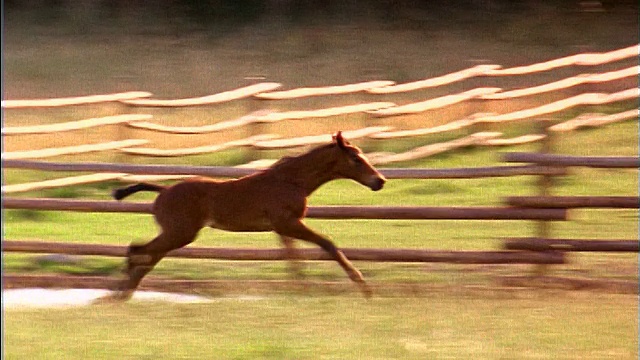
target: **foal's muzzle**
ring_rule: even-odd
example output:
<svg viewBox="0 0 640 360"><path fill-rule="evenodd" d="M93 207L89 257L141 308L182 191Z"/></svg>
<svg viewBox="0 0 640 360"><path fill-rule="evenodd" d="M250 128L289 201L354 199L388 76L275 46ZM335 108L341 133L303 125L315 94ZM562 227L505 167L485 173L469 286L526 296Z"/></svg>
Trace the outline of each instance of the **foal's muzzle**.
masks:
<svg viewBox="0 0 640 360"><path fill-rule="evenodd" d="M377 191L383 188L384 185L386 181L384 178L376 177L370 182L369 186L372 191Z"/></svg>

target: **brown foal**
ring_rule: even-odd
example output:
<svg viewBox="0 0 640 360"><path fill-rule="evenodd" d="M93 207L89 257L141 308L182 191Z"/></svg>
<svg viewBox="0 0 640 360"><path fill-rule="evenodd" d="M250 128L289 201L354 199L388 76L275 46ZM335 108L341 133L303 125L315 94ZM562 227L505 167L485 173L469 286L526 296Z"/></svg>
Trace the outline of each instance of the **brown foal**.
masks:
<svg viewBox="0 0 640 360"><path fill-rule="evenodd" d="M316 244L332 256L346 272L351 280L357 283L367 298L372 292L360 273L332 241L308 228L302 221L307 207L306 198L320 186L332 180L342 178L352 179L374 191L381 190L386 180L368 161L359 148L348 143L339 131L333 138L333 142L296 157L285 157L266 170L238 179L226 181L217 181L210 179L187 180L168 187L143 183L116 190L112 193L115 199L120 200L138 191L154 191L160 193L153 205L153 214L162 231L155 239L144 245L130 245L128 250L126 276L119 290L111 298L125 300L130 298L142 279L169 251L183 247L194 241L200 229L206 226L227 231L248 232L258 232L273 231L279 235L286 250L288 258L293 261L296 257L293 238Z"/></svg>

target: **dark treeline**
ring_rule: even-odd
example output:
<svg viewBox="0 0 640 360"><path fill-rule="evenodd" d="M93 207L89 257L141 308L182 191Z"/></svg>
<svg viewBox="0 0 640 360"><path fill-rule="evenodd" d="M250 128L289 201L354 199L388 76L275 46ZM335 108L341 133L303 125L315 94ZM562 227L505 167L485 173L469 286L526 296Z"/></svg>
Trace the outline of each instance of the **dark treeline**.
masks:
<svg viewBox="0 0 640 360"><path fill-rule="evenodd" d="M88 22L111 21L133 17L145 20L156 20L162 22L179 20L184 26L231 26L272 19L294 23L315 21L346 22L364 20L369 20L387 23L400 22L410 23L424 21L436 21L465 12L471 18L482 13L503 13L521 15L541 7L553 8L559 11L608 11L621 7L637 6L636 0L614 0L592 1L566 0L459 0L454 2L422 0L169 0L160 1L149 0L4 0L5 16L9 17L15 12L32 17L36 21L63 21L68 18L84 17Z"/></svg>

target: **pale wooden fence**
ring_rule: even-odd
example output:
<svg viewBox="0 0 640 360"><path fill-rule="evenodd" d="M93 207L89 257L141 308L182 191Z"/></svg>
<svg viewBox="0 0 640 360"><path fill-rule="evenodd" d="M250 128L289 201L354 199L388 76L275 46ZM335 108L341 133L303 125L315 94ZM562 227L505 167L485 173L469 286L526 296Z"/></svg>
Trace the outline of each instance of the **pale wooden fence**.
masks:
<svg viewBox="0 0 640 360"><path fill-rule="evenodd" d="M275 91L283 85L276 83L261 83L204 97L166 100L149 98L151 93L139 92L60 99L26 100L2 100L4 109L17 109L90 104L107 101L120 103L130 107L181 107L215 105L245 99L259 99L262 106L273 101L317 96L362 93L378 96L413 91L447 85L475 77L495 77L524 75L569 66L594 66L638 56L638 45L606 53L580 54L536 64L505 69L497 65L482 65L437 77L398 85L391 81L373 81L355 84ZM563 90L582 84L604 83L637 76L638 65L614 71L575 76L550 83L527 88L504 91L499 88L479 88L414 103L400 104L379 101L320 109L289 111L264 111L253 112L238 119L197 127L164 126L149 121L150 115L130 115L75 121L68 123L51 125L5 128L2 132L4 136L75 130L95 126L119 123L138 128L174 134L198 134L222 131L256 124L292 120L313 119L351 114L364 114L376 118L423 113L470 101L492 101L518 98ZM536 107L503 114L471 114L466 118L436 127L396 131L388 126L371 126L354 132L351 138L389 139L397 137L418 136L456 130L477 124L516 121L560 112L577 106L613 103L638 98L639 90L634 88L612 93L586 93ZM275 139L273 135L265 134L258 136L251 129L247 138L224 143L187 149L140 148L144 139L136 139L98 144L71 146L60 150L47 149L2 153L2 159L22 159L47 157L91 151L118 150L131 154L147 156L182 156L213 152L240 146L261 149L272 149L302 146L311 143L324 142L329 135L289 139ZM379 164L418 158L471 145L498 146L537 141L542 138L536 133L512 139L500 139L501 133L480 133L442 145L432 144L428 149L415 149L403 154L375 154L375 162ZM627 120L637 116L637 111L614 114L609 122ZM589 124L582 116L583 126L595 126L605 124L595 121Z"/></svg>
<svg viewBox="0 0 640 360"><path fill-rule="evenodd" d="M92 127L118 124L145 130L175 134L204 134L251 126L255 124L336 116L362 113L375 118L427 113L432 110L470 101L491 101L511 99L567 89L581 84L609 82L636 76L640 68L636 65L619 70L592 74L584 74L533 87L504 91L498 88L479 88L415 103L400 105L390 102L373 102L321 109L278 112L260 109L237 119L208 125L192 127L160 125L150 121L153 116L144 114L128 114L45 125L2 128L3 136L52 133L85 129ZM563 66L592 66L621 60L637 54L639 46L630 47L602 54L583 54L515 68L503 69L497 65L482 65L438 77L398 85L391 81L375 81L335 86L278 90L283 85L276 83L259 83L242 88L204 97L168 100L150 99L151 93L138 92L59 99L27 100L4 100L2 106L6 109L38 108L109 102L117 102L129 107L177 107L210 105L245 99L259 99L261 103L287 99L298 99L311 96L340 95L362 92L378 96L446 85L474 77L501 76L513 76L551 70ZM313 145L330 141L330 134L281 139L272 134L254 134L252 129L248 137L216 144L191 148L165 149L140 147L149 143L147 139L128 139L92 144L86 144L46 149L4 152L1 159L8 160L43 158L97 151L116 150L123 153L140 156L168 157L187 156L220 151L236 147L248 147L258 150L282 149ZM500 114L473 113L463 119L453 121L443 125L415 129L397 130L390 126L373 126L345 132L346 137L353 140L365 138L379 140L421 136L475 128L483 124L512 122L549 116L578 106L608 104L638 98L640 91L635 88L611 93L585 93L531 108ZM469 146L506 146L538 141L545 138L545 134L530 134L504 139L499 131L479 131L450 141L422 146L400 153L376 152L367 154L375 165L414 160ZM638 118L638 110L634 109L612 114L584 114L548 128L553 132L565 132L588 126L593 127ZM126 174L113 173L52 180L40 185L48 187L63 186L116 179L137 179ZM3 188L3 192L25 191L38 188L38 184L21 184ZM269 166L274 160L260 160L242 166L251 168Z"/></svg>

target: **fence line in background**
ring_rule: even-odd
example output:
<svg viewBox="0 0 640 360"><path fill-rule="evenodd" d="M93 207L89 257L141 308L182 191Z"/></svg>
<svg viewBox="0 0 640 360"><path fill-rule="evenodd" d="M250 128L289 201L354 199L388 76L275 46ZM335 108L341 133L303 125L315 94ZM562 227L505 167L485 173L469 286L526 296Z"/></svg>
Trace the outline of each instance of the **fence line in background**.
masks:
<svg viewBox="0 0 640 360"><path fill-rule="evenodd" d="M156 99L137 99L121 100L120 102L130 106L155 107L181 107L216 104L246 98L256 94L270 91L283 86L278 83L259 83L238 89L228 91L216 94L201 97L181 99L164 100Z"/></svg>
<svg viewBox="0 0 640 360"><path fill-rule="evenodd" d="M605 73L591 74L584 74L537 86L490 94L482 95L481 98L485 100L501 100L534 95L549 92L561 90L580 85L587 84L601 83L618 80L629 77L638 77L640 66L633 66L628 68Z"/></svg>
<svg viewBox="0 0 640 360"><path fill-rule="evenodd" d="M272 110L258 110L234 120L229 120L207 125L199 126L169 126L143 121L129 122L126 126L164 133L179 134L204 134L218 132L257 123L260 117L269 114Z"/></svg>
<svg viewBox="0 0 640 360"><path fill-rule="evenodd" d="M592 156L574 156L538 153L507 153L503 155L503 161L509 162L530 163L547 166L561 166L565 167L578 166L600 168L640 168L640 159L637 157L630 157L622 156L618 157Z"/></svg>
<svg viewBox="0 0 640 360"><path fill-rule="evenodd" d="M582 239L578 240L574 239L551 239L529 238L514 238L505 240L504 248L508 250L537 251L554 251L589 252L640 252L640 243L636 240L624 240Z"/></svg>
<svg viewBox="0 0 640 360"><path fill-rule="evenodd" d="M102 143L71 146L55 148L8 152L3 152L1 155L2 160L19 159L27 159L52 157L64 155L70 155L84 153L119 149L141 145L149 142L149 140L141 139L130 139L126 140L106 142Z"/></svg>
<svg viewBox="0 0 640 360"><path fill-rule="evenodd" d="M332 141L332 134L324 134L319 135L280 139L274 139L254 142L251 146L258 149L279 149L306 146L317 145L329 143ZM374 134L390 130L393 127L385 126L374 126L353 130L342 131L342 133L345 138L351 140L355 140L368 137Z"/></svg>
<svg viewBox="0 0 640 360"><path fill-rule="evenodd" d="M375 117L382 117L420 113L445 107L473 99L480 98L484 95L497 93L503 89L498 88L477 88L457 94L449 95L423 101L402 105L398 105L364 112Z"/></svg>
<svg viewBox="0 0 640 360"><path fill-rule="evenodd" d="M170 133L189 134L214 132L257 123L267 123L285 120L313 118L362 113L375 117L382 117L418 113L441 108L472 99L496 100L515 97L562 89L580 84L610 81L638 75L639 65L598 74L585 74L534 87L503 92L498 88L479 88L409 104L399 105L392 102L376 102L321 109L277 112L266 110L252 113L235 120L198 127L170 127L148 122L150 115L133 114L75 121L59 124L2 128L2 135L32 134L74 130L97 126L125 123L129 126ZM523 67L516 71L501 69L494 65L481 65L440 77L399 85L389 81L373 81L346 85L286 90L269 93L282 85L277 83L260 83L237 89L199 98L168 100L160 100L140 98L151 94L142 92L134 92L73 98L25 101L3 101L3 107L14 108L51 105L57 106L108 101L119 101L130 106L188 106L217 103L246 98L267 99L290 99L300 97L334 94L342 94L383 89L393 92L424 86L428 87L440 83L476 76L501 76L507 73L523 73L534 69L538 71L568 64L596 64L624 59L640 46L635 46L600 54L581 54ZM367 137L378 139L423 135L433 133L456 130L480 123L507 122L546 115L582 105L599 105L639 98L640 90L636 87L613 93L586 93L536 107L503 114L478 114L441 126L423 129L394 131L389 127L376 131L361 129L355 132L366 132ZM258 149L274 149L300 146L306 141L326 138L327 135L277 140L264 134L265 137L244 139L220 144L183 149L160 149L135 147L134 143L142 140L133 139L108 143L26 151L4 152L1 159L18 159L46 157L116 149L126 153L147 156L185 156L219 151L237 146L248 146ZM376 155L378 165L400 160L396 159L417 159L452 149L451 145L468 146L472 145L495 146L510 145L538 141L544 138L538 134L529 134L510 139L500 139L484 134L418 148L399 154ZM583 126L600 125L631 118L635 115L630 111L597 120L575 120L572 124L558 125L551 129L565 131Z"/></svg>
<svg viewBox="0 0 640 360"><path fill-rule="evenodd" d="M99 126L119 124L126 124L134 122L152 119L153 115L137 114L128 114L124 115L118 115L87 119L62 123L44 125L9 127L2 128L2 135L15 135L38 134L53 133L76 130L89 128Z"/></svg>
<svg viewBox="0 0 640 360"><path fill-rule="evenodd" d="M518 196L514 197L507 197L504 202L511 206L533 208L617 208L636 209L640 208L639 198L636 196Z"/></svg>
<svg viewBox="0 0 640 360"><path fill-rule="evenodd" d="M365 92L372 94L390 94L403 92L407 92L429 88L447 85L460 81L475 77L488 75L490 71L500 69L501 65L478 65L473 67L436 77L407 83L385 86L368 89Z"/></svg>
<svg viewBox="0 0 640 360"><path fill-rule="evenodd" d="M487 75L493 76L522 75L551 70L556 68L574 65L583 66L592 66L605 64L629 58L637 57L640 49L640 45L635 45L609 52L599 53L583 53L539 63L528 65L503 69L490 70Z"/></svg>
<svg viewBox="0 0 640 360"><path fill-rule="evenodd" d="M392 85L394 81L385 81L371 82L314 88L300 88L278 93L275 97L290 98L323 95L333 95L363 91L371 93L389 93L410 91L449 84L476 76L494 76L521 75L550 70L555 68L574 65L585 66L591 66L604 64L638 56L640 45L634 45L629 47L608 52L578 54L566 57L529 65L503 69L498 65L481 65L436 77L403 84ZM278 83L260 83L212 95L194 98L166 100L150 99L141 99L153 95L147 92L131 92L108 95L97 95L67 98L30 100L2 100L2 108L17 108L50 107L97 103L102 102L119 101L132 106L164 107L206 105L241 99L254 96L265 99L270 97L267 93L282 86Z"/></svg>
<svg viewBox="0 0 640 360"><path fill-rule="evenodd" d="M300 88L288 90L264 92L253 95L256 98L264 100L280 100L293 99L313 96L334 95L350 94L353 93L388 87L394 85L395 81L368 81L370 82L333 86Z"/></svg>
<svg viewBox="0 0 640 360"><path fill-rule="evenodd" d="M224 143L207 146L201 146L190 148L168 149L145 148L137 147L129 147L118 149L121 152L132 155L136 155L158 157L176 157L211 153L238 147L254 146L257 142L270 140L277 137L276 135L268 134L261 134L242 139L230 141Z"/></svg>
<svg viewBox="0 0 640 360"><path fill-rule="evenodd" d="M169 149L141 148L135 146L149 141L143 139L122 140L118 142L24 151L2 153L2 159L27 159L110 150L118 150L122 152L143 156L170 157L210 153L240 146L248 146L260 149L279 149L319 143L330 140L331 134L279 139L273 134L264 134L220 144L190 148ZM393 159L420 159L435 154L471 145L498 146L520 144L542 140L544 136L540 134L528 134L509 139L496 139L501 133L493 132L489 134L473 135L452 141L427 145L399 154L385 154L386 159L378 154L377 164L384 164L399 160ZM496 117L476 113L470 117L440 126L409 130L392 131L393 127L372 127L344 132L347 138L354 139L365 137L373 139L385 139L420 136L458 130L479 123L495 121ZM637 118L639 110L635 109L615 114L604 115L598 114L583 114L576 118L549 127L550 131L563 132L577 129L581 127L594 127ZM200 127L164 127L149 123L141 126L150 130L180 134L191 133L206 133L214 130L208 126ZM15 132L42 133L48 128L44 124L43 129L33 129L37 127L11 128ZM521 119L522 115L511 113L498 116L498 121L509 121ZM104 118L105 123L127 119L125 114L123 118L112 117L95 119L99 122ZM72 123L63 123L59 126L70 128L79 125ZM251 120L241 120L247 125ZM134 122L127 125L138 127ZM135 119L138 115L128 115ZM254 116L242 117L248 119Z"/></svg>
<svg viewBox="0 0 640 360"><path fill-rule="evenodd" d="M143 98L152 96L150 92L137 91L129 92L105 95L95 95L63 98L45 99L21 100L2 100L1 105L3 109L37 108L60 107L67 106L91 104L110 102L114 102L123 100Z"/></svg>
<svg viewBox="0 0 640 360"><path fill-rule="evenodd" d="M549 127L547 129L553 132L563 132L572 131L584 127L596 127L606 125L617 122L633 119L637 120L640 116L640 108L613 114L597 114L589 113L580 115L575 118L569 120Z"/></svg>
<svg viewBox="0 0 640 360"><path fill-rule="evenodd" d="M502 135L502 133L496 132L479 132L457 139L440 143L424 145L401 153L375 153L367 155L370 160L373 164L386 164L396 162L410 161L425 158L437 154L453 150L486 143L490 139L494 139Z"/></svg>
<svg viewBox="0 0 640 360"><path fill-rule="evenodd" d="M525 119L549 114L558 112L581 105L600 105L639 98L640 94L640 90L636 87L622 91L613 93L586 93L564 99L540 106L532 108L515 111L510 113L491 115L474 119L478 124L483 122L490 123L506 122Z"/></svg>
<svg viewBox="0 0 640 360"><path fill-rule="evenodd" d="M81 185L93 183L98 183L106 181L111 181L121 179L127 175L126 173L100 173L96 174L84 175L63 178L40 181L27 183L7 185L2 185L2 194L23 192L70 186Z"/></svg>

